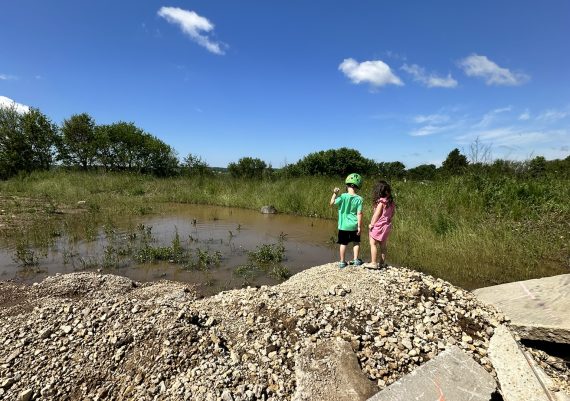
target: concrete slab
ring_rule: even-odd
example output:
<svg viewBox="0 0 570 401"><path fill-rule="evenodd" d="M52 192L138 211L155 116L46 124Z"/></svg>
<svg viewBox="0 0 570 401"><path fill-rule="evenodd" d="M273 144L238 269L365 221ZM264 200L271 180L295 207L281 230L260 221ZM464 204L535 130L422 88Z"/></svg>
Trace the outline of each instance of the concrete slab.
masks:
<svg viewBox="0 0 570 401"><path fill-rule="evenodd" d="M336 338L305 348L295 360L295 371L297 387L291 401L365 401L378 390L377 386L367 378L359 366L357 357L350 344L342 339Z"/></svg>
<svg viewBox="0 0 570 401"><path fill-rule="evenodd" d="M496 389L496 382L492 376L469 356L456 346L452 346L433 359L370 398L368 401L489 401Z"/></svg>
<svg viewBox="0 0 570 401"><path fill-rule="evenodd" d="M539 379L537 374L531 366L525 355L516 342L510 331L505 326L500 326L496 328L493 336L490 341L489 351L489 357L497 374L497 378L500 385L504 401L552 401L545 384Z"/></svg>
<svg viewBox="0 0 570 401"><path fill-rule="evenodd" d="M510 283L478 289L472 292L482 301L495 306L506 314L511 320L511 325L522 339L538 340L570 344L570 284L570 274L566 274L544 278Z"/></svg>

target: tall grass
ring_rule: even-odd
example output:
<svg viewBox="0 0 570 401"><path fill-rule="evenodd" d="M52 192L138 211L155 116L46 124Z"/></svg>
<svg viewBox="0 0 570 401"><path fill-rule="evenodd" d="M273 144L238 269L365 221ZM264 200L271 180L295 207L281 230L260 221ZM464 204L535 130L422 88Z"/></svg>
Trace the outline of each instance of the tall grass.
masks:
<svg viewBox="0 0 570 401"><path fill-rule="evenodd" d="M393 232L389 244L388 261L427 272L468 288L510 281L570 272L570 248L568 238L570 234L570 180L551 177L538 180L470 175L426 183L397 181L392 183L397 205ZM57 234L60 217L54 210L84 208L87 212L74 214L72 219L65 219L65 230L78 238L89 238L97 227L122 216L167 212L170 203L196 203L256 209L268 204L275 206L278 212L331 219L336 219L336 210L327 206L334 186L342 186L342 181L324 177L310 177L270 180L242 180L223 176L160 179L148 176L124 174L65 172L41 172L0 183L4 213L0 218L12 215L29 217L28 228L20 230L4 228L3 235L7 239L20 237L28 242L44 241ZM370 220L372 179L367 179L361 193L365 199L364 223ZM33 199L45 206L28 213L26 201L14 201L11 196L21 199ZM86 201L79 207L77 201Z"/></svg>

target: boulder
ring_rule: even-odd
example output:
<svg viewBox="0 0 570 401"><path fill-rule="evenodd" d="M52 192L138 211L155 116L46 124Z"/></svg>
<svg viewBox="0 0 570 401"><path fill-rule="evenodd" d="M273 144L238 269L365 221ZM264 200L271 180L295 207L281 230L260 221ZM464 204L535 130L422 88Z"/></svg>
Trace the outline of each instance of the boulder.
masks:
<svg viewBox="0 0 570 401"><path fill-rule="evenodd" d="M361 370L356 356L349 343L339 338L325 340L317 345L310 345L296 357L295 366L297 388L291 400L295 401L363 401L367 399L377 391L377 387L371 382Z"/></svg>
<svg viewBox="0 0 570 401"><path fill-rule="evenodd" d="M267 206L262 206L260 211L261 211L262 214L276 214L277 212L276 208L274 206L270 205L265 205Z"/></svg>

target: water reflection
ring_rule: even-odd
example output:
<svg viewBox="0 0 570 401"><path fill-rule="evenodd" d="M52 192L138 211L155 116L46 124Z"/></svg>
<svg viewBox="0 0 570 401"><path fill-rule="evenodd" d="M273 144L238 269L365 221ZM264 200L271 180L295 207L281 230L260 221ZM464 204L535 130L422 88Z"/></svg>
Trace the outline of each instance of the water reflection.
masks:
<svg viewBox="0 0 570 401"><path fill-rule="evenodd" d="M0 248L0 280L15 279L25 281L39 281L48 275L84 270L95 270L103 268L104 272L124 275L138 281L152 281L160 279L168 279L198 284L200 293L208 294L249 284L254 285L271 284L280 280L267 274L259 274L254 277L237 276L233 271L240 265L248 264L248 251L254 251L263 244L276 244L281 241L285 248L285 260L280 264L293 274L309 267L335 260L337 251L331 240L336 234L336 221L284 215L263 215L258 212L240 209L195 205L172 205L165 215L118 221L111 226L101 227L93 241L70 242L65 236L58 238L48 250L36 250L34 254L39 260L39 266L22 268L21 261L16 261L14 249ZM153 238L152 249L172 247L174 240L193 257L193 263L177 264L167 260L149 263L138 263L128 256L126 247L133 247L140 243L143 229L149 227ZM196 268L196 259L201 255L218 255L220 263Z"/></svg>

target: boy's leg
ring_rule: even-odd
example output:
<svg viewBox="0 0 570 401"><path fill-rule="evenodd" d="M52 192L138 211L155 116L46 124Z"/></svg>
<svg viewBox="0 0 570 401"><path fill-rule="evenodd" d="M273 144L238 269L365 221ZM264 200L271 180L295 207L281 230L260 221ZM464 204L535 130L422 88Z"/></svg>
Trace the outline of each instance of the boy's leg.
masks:
<svg viewBox="0 0 570 401"><path fill-rule="evenodd" d="M369 238L370 240L371 261L372 264L376 264L377 262L377 242L374 238L370 236Z"/></svg>
<svg viewBox="0 0 570 401"><path fill-rule="evenodd" d="M341 244L340 247L340 262L345 261L346 245Z"/></svg>
<svg viewBox="0 0 570 401"><path fill-rule="evenodd" d="M353 248L353 254L354 256L353 260L357 260L359 255L359 250L360 244L358 243L354 243Z"/></svg>

